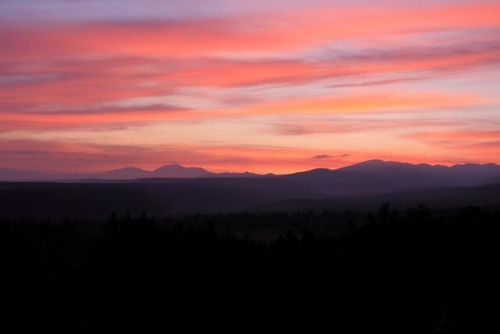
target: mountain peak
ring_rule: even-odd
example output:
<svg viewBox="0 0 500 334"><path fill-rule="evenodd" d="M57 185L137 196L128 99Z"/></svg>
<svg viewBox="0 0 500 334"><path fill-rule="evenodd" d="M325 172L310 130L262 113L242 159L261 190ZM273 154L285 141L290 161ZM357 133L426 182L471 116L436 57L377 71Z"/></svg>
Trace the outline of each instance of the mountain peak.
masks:
<svg viewBox="0 0 500 334"><path fill-rule="evenodd" d="M369 160L352 165L345 167L339 169L343 170L347 170L366 171L370 171L382 168L393 167L400 167L407 166L405 167L415 166L410 164L392 161L386 161L378 159L372 159L374 160Z"/></svg>
<svg viewBox="0 0 500 334"><path fill-rule="evenodd" d="M152 172L152 176L155 177L179 178L189 178L198 177L211 173L206 170L202 168L198 167L185 167L179 164L172 164L170 165L165 165L158 168Z"/></svg>
<svg viewBox="0 0 500 334"><path fill-rule="evenodd" d="M127 167L125 167L112 170L106 171L105 173L125 172L129 171L131 172L133 171L146 172L142 169L137 167L129 166Z"/></svg>
<svg viewBox="0 0 500 334"><path fill-rule="evenodd" d="M156 172L164 170L182 170L186 169L186 168L179 164L172 164L168 165L164 165L157 168L152 172Z"/></svg>

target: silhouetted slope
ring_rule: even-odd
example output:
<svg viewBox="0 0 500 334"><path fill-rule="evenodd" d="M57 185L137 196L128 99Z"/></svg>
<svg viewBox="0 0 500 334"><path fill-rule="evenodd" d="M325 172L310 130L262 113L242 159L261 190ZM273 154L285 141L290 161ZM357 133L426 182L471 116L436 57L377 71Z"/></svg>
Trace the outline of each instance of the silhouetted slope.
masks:
<svg viewBox="0 0 500 334"><path fill-rule="evenodd" d="M482 181L485 184L500 184L500 174L499 174L489 178L488 178Z"/></svg>
<svg viewBox="0 0 500 334"><path fill-rule="evenodd" d="M378 160L374 160L335 170L323 169L315 169L310 171L292 174L284 177L287 178L298 180L315 188L330 196L335 196L359 194L385 193L405 189L443 186L451 185L437 177L418 171L414 165L387 162L383 162Z"/></svg>
<svg viewBox="0 0 500 334"><path fill-rule="evenodd" d="M479 185L489 178L500 173L500 165L492 164L460 164L449 167L440 165L416 164L416 165L405 163L381 161L382 160L371 160L343 168L342 169L362 171L364 172L394 174L398 177L404 178L406 173L409 178L413 177L415 182L422 181L425 186L434 182L434 186L450 185L451 186L468 186Z"/></svg>
<svg viewBox="0 0 500 334"><path fill-rule="evenodd" d="M38 218L42 219L47 218L59 219L66 218L103 218L114 210L121 212L129 212L133 214L138 214L142 211L155 212L162 206L161 202L152 196L147 189L139 185L112 183L114 184L97 183L93 184L89 183L74 184L68 183L0 183L0 215L4 217L13 218L19 217Z"/></svg>
<svg viewBox="0 0 500 334"><path fill-rule="evenodd" d="M383 178L375 177L362 172L345 170L314 169L314 170L287 175L281 177L285 179L296 180L310 186L328 196L337 195L346 195L362 193L377 193L392 190Z"/></svg>
<svg viewBox="0 0 500 334"><path fill-rule="evenodd" d="M79 173L69 172L63 173L49 172L45 172L33 170L28 170L0 169L0 181L14 182L19 181L57 181L80 180L92 180L96 181L101 180L129 180L149 178L196 178L202 176L210 175L211 173L202 168L194 167L184 167L177 164L163 166L153 171L148 171L134 167L127 167L108 171L100 173Z"/></svg>
<svg viewBox="0 0 500 334"><path fill-rule="evenodd" d="M39 181L44 180L49 181L56 180L60 179L61 175L59 174L53 174L45 172L29 170L11 169L4 168L0 168L0 182L4 181L8 182L25 181Z"/></svg>
<svg viewBox="0 0 500 334"><path fill-rule="evenodd" d="M241 210L249 207L256 203L267 203L273 199L298 198L319 198L321 195L300 183L287 180L255 178L248 179L242 178L223 178L219 179L213 178L205 179L191 179L180 182L173 182L167 187L151 180L147 188L156 198L161 198L166 207L170 207L173 212L191 212L191 210L209 212Z"/></svg>
<svg viewBox="0 0 500 334"><path fill-rule="evenodd" d="M272 174L261 175L247 172L241 173L213 173L198 167L186 167L176 164L163 166L153 171L147 171L133 167L128 167L100 173L53 173L37 171L4 169L0 169L0 181L47 181L90 180L95 181L144 179L149 178L248 178L275 177L299 180L329 195L344 195L348 194L385 192L410 188L420 188L442 186L469 186L487 183L489 178L500 174L500 166L493 164L466 164L449 167L437 165L433 166L425 164L414 165L405 163L372 160L334 170L320 168L312 170L286 175L277 176Z"/></svg>
<svg viewBox="0 0 500 334"><path fill-rule="evenodd" d="M421 164L415 165L406 163L390 162L379 160L372 160L335 170L323 169L317 169L283 176L281 177L298 180L330 196L343 196L347 195L387 193L410 189L415 189L458 186L472 186L495 182L491 177L500 173L500 166L493 164L470 164L458 165L450 167Z"/></svg>
<svg viewBox="0 0 500 334"><path fill-rule="evenodd" d="M454 177L457 183L468 185L472 185L483 184L490 178L496 175L500 174L500 165L492 164L486 164L482 165L478 164L464 164L462 165L457 165L450 167L450 177Z"/></svg>
<svg viewBox="0 0 500 334"><path fill-rule="evenodd" d="M414 165L416 170L435 177L451 185L458 186L473 186L488 183L484 181L495 175L500 173L500 166L495 164L465 164L455 165L450 167L437 165L433 166L425 164Z"/></svg>
<svg viewBox="0 0 500 334"><path fill-rule="evenodd" d="M153 171L149 177L168 178L195 178L206 175L211 174L206 170L202 168L196 167L184 167L178 164L169 165L163 166Z"/></svg>
<svg viewBox="0 0 500 334"><path fill-rule="evenodd" d="M150 176L151 173L142 169L133 167L128 167L109 171L102 173L88 175L93 178L98 179L114 180L129 179L145 178Z"/></svg>
<svg viewBox="0 0 500 334"><path fill-rule="evenodd" d="M404 191L398 191L390 193L376 194L348 195L317 199L293 199L283 200L252 208L256 211L284 211L289 212L297 210L313 210L317 211L330 210L372 210L378 207L382 203L391 203L394 207L401 208L405 208L413 206L417 204L424 204L434 207L438 207L451 208L449 207L472 205L500 209L500 184L488 184L483 186L471 187L454 187L434 188L416 189Z"/></svg>
<svg viewBox="0 0 500 334"><path fill-rule="evenodd" d="M215 179L152 179L129 182L85 183L0 183L0 217L8 217L12 218L21 216L41 218L51 217L56 218L74 217L89 218L102 218L114 210L134 214L139 214L144 211L159 216L174 213L239 211L254 206L289 198L318 198L322 195L297 181L270 178L235 179L231 178Z"/></svg>
<svg viewBox="0 0 500 334"><path fill-rule="evenodd" d="M442 166L417 165L395 162L387 162L379 160L373 160L369 161L343 168L340 170L350 170L361 171L375 177L379 177L387 181L393 191L408 188L422 188L429 187L450 186L455 184L444 179L430 171L438 170L442 170Z"/></svg>
<svg viewBox="0 0 500 334"><path fill-rule="evenodd" d="M224 178L220 179L154 179L100 183L0 183L0 218L14 218L23 217L60 219L65 218L84 218L93 219L105 217L113 210L137 215L144 211L156 216L163 216L169 214L178 214L212 212L267 211L323 210L372 209L384 202L389 202L398 207L407 207L420 203L432 206L449 207L460 205L473 205L493 207L500 207L500 185L488 185L476 187L454 187L411 190L380 194L347 195L327 197L298 181L279 178L251 178L243 179Z"/></svg>
<svg viewBox="0 0 500 334"><path fill-rule="evenodd" d="M100 173L83 175L79 178L86 179L121 180L129 180L149 178L196 178L201 176L211 174L203 168L191 167L184 167L178 164L174 164L172 165L167 165L160 167L153 171L146 171L139 168L131 167Z"/></svg>
<svg viewBox="0 0 500 334"><path fill-rule="evenodd" d="M212 173L200 176L200 177L205 178L256 178L269 177L276 176L273 174L267 174L263 175L254 173L246 172L239 173L237 172L224 172L222 173Z"/></svg>

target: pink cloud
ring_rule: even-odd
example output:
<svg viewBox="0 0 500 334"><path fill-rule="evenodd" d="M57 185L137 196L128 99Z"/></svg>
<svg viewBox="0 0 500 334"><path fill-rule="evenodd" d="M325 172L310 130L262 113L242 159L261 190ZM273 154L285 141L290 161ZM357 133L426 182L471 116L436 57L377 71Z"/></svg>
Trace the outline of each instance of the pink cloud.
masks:
<svg viewBox="0 0 500 334"><path fill-rule="evenodd" d="M0 59L10 59L21 58L33 60L43 58L58 58L84 54L118 54L156 56L196 56L224 52L289 51L325 41L344 38L375 37L389 33L443 29L459 29L496 26L500 23L500 5L495 4L449 5L435 8L403 8L317 7L306 9L244 15L223 18L149 23L145 22L119 22L54 24L40 23L27 26L3 24L0 30L0 42L5 46Z"/></svg>

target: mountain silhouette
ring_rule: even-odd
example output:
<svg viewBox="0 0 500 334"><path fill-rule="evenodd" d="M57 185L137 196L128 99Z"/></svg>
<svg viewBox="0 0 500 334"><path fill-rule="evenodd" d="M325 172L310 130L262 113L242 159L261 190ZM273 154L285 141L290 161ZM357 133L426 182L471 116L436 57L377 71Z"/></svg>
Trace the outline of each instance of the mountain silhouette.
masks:
<svg viewBox="0 0 500 334"><path fill-rule="evenodd" d="M203 176L211 173L206 170L202 168L196 167L184 167L178 164L174 164L170 165L166 165L159 168L150 173L151 177L168 178L195 178Z"/></svg>
<svg viewBox="0 0 500 334"><path fill-rule="evenodd" d="M110 180L128 180L152 178L195 178L209 174L211 173L202 168L194 167L184 167L178 164L173 164L171 165L165 165L160 167L153 171L147 171L139 168L129 167L96 174L90 174L83 178Z"/></svg>
<svg viewBox="0 0 500 334"><path fill-rule="evenodd" d="M449 167L372 160L334 170L323 168L285 175L261 175L249 173L212 173L202 168L167 165L151 171L130 167L100 173L78 174L60 174L0 169L0 180L34 181L30 182L0 182L0 217L14 218L22 216L62 218L66 217L99 218L114 210L138 215L144 211L157 216L198 212L229 212L249 210L291 210L315 208L325 209L338 208L364 208L378 205L382 202L406 204L422 203L452 206L457 204L468 205L500 206L500 166L493 164L466 164ZM57 179L64 182L51 182Z"/></svg>
<svg viewBox="0 0 500 334"><path fill-rule="evenodd" d="M320 168L304 172L301 172L283 176L281 177L288 179L296 180L308 185L328 196L337 195L344 195L362 193L369 193L378 192L386 186L386 180L377 177L373 177L363 172L346 170L332 170Z"/></svg>
<svg viewBox="0 0 500 334"><path fill-rule="evenodd" d="M131 167L125 167L127 168L123 168L109 171L99 174L95 175L96 178L109 179L118 179L116 180L125 179L130 179L145 178L149 177L150 173L150 172L143 170L139 168Z"/></svg>
<svg viewBox="0 0 500 334"><path fill-rule="evenodd" d="M498 174L490 178L484 180L483 183L486 184L500 184L500 174Z"/></svg>
<svg viewBox="0 0 500 334"><path fill-rule="evenodd" d="M284 177L302 181L329 196L365 194L370 194L392 192L397 190L443 186L451 186L452 184L431 174L420 171L415 165L392 162L386 162L379 160L372 160L354 165L334 170L324 169L318 169L292 174Z"/></svg>
<svg viewBox="0 0 500 334"><path fill-rule="evenodd" d="M0 218L33 217L50 217L58 219L69 217L96 219L104 219L111 211L127 212L133 215L139 215L143 212L160 217L169 214L184 214L196 212L228 212L245 210L251 207L288 199L309 199L322 198L323 195L298 181L276 178L163 178L159 179L146 179L130 181L86 182L0 182Z"/></svg>
<svg viewBox="0 0 500 334"><path fill-rule="evenodd" d="M386 181L385 187L389 190L397 190L413 188L451 187L466 186L474 186L489 183L488 179L500 174L500 165L492 164L460 164L449 167L440 165L418 164L414 164L377 160L371 160L339 169L335 171L353 171L360 172L375 178L381 179Z"/></svg>
<svg viewBox="0 0 500 334"><path fill-rule="evenodd" d="M263 175L254 173L246 172L241 173L233 172L224 172L222 173L211 173L204 175L200 177L207 178L250 178L269 177L274 176L276 175L271 173Z"/></svg>
<svg viewBox="0 0 500 334"><path fill-rule="evenodd" d="M17 170L15 169L0 168L0 181L22 181L29 180L29 178L26 178L31 174L33 177L33 179L43 179L45 175L42 173L38 173L34 171Z"/></svg>
<svg viewBox="0 0 500 334"><path fill-rule="evenodd" d="M226 178L278 178L296 181L327 196L386 193L402 190L441 187L473 186L491 183L498 183L500 172L500 166L495 164L462 164L449 167L440 165L414 164L377 160L371 160L334 170L323 168L319 168L291 174L283 175L268 174L264 175L246 172L242 173L214 173L199 167L186 167L176 164L162 166L152 171L147 171L140 168L132 167L117 169L101 173L53 173L38 171L7 169L0 169L0 181L75 181L90 182L113 181L140 180L152 179L159 183L158 179L211 178L221 179Z"/></svg>

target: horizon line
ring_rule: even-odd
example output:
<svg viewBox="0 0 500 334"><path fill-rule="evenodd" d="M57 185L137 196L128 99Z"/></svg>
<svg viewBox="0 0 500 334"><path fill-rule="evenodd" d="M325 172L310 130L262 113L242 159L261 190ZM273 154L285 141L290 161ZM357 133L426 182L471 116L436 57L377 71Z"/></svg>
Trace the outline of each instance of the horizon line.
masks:
<svg viewBox="0 0 500 334"><path fill-rule="evenodd" d="M416 166L423 165L434 167L442 167L449 168L457 166L472 165L478 165L482 166L491 165L500 166L499 164L492 162L483 163L475 162L464 162L447 165L438 163L434 164L428 163L412 163L393 160L373 159L370 159L343 165L335 168L331 168L320 166L308 169L295 171L286 173L281 173L271 172L259 173L248 170L240 172L227 170L225 171L212 171L200 166L191 166L180 163L163 164L153 169L147 169L131 165L117 168L100 171L73 172L37 169L23 169L4 167L0 167L0 171L28 172L32 172L55 175L60 174L64 175L65 174L100 174L123 170L130 169L134 169L149 173L153 173L158 170L164 167L179 166L185 169L202 169L209 174L252 174L265 176L266 175L287 175L304 172L315 170L330 170L332 171L371 162L377 162L390 164L391 163Z"/></svg>

